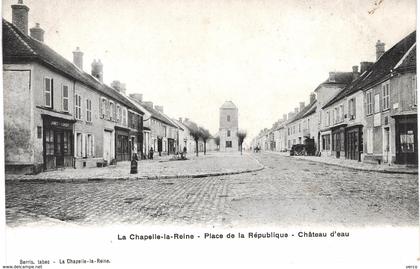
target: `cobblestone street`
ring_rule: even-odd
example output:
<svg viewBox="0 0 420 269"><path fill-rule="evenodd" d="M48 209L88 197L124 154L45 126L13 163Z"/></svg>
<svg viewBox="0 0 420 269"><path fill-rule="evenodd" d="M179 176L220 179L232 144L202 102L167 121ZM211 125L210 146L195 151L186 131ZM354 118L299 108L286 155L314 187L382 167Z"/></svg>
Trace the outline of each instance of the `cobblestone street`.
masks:
<svg viewBox="0 0 420 269"><path fill-rule="evenodd" d="M120 180L112 181L94 182L43 183L8 181L6 185L6 216L8 225L15 226L30 224L51 224L60 223L88 225L93 224L140 224L193 225L235 227L255 225L284 225L329 224L349 226L382 225L418 225L418 175L390 174L354 170L296 159L290 157L266 153L252 155L267 168L257 172L236 175L196 178Z"/></svg>

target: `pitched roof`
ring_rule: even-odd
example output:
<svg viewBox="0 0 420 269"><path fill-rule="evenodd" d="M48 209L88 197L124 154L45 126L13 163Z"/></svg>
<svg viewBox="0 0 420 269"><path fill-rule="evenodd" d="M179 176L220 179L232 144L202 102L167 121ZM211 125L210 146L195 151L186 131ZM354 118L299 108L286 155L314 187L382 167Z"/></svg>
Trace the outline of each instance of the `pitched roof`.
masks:
<svg viewBox="0 0 420 269"><path fill-rule="evenodd" d="M69 61L45 44L25 34L12 24L4 19L2 19L3 43L3 59L4 63L11 63L31 61L37 61L54 69L66 76L76 80L117 101L136 111L141 113L137 108L122 95L118 92L77 67L73 63Z"/></svg>
<svg viewBox="0 0 420 269"><path fill-rule="evenodd" d="M323 108L330 106L343 98L352 94L360 90L367 89L387 76L391 74L391 72L402 59L403 61L399 67L404 68L415 66L416 60L415 52L416 34L416 30L400 41L390 49L383 54L373 65L356 80L349 84L324 106ZM402 58L406 55L405 59ZM413 48L410 52L410 48Z"/></svg>
<svg viewBox="0 0 420 269"><path fill-rule="evenodd" d="M231 101L225 101L223 105L220 107L223 109L237 109L236 105Z"/></svg>
<svg viewBox="0 0 420 269"><path fill-rule="evenodd" d="M138 109L148 111L151 115L151 117L170 126L177 128L179 127L169 119L169 117L158 111L151 106L146 104L145 102L141 102L138 100L131 97L128 97L129 101L136 105Z"/></svg>
<svg viewBox="0 0 420 269"><path fill-rule="evenodd" d="M306 106L290 120L288 123L292 123L309 115L313 113L314 111L313 109L315 108L316 110L316 104L317 100L316 99L311 102L311 103Z"/></svg>

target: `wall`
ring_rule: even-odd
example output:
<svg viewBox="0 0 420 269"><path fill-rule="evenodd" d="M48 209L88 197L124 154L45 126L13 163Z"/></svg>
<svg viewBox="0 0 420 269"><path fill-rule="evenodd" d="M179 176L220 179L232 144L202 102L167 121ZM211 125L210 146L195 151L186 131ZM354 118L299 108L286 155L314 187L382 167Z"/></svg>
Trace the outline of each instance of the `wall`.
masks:
<svg viewBox="0 0 420 269"><path fill-rule="evenodd" d="M3 88L4 120L4 144L5 160L6 164L33 164L34 162L33 148L31 127L32 123L31 114L32 116L32 108L31 97L32 93L31 84L32 66L28 65L3 65Z"/></svg>
<svg viewBox="0 0 420 269"><path fill-rule="evenodd" d="M236 109L226 109L222 108L220 109L219 120L219 124L220 146L220 151L237 151L238 149L238 140L237 136L238 128L238 110ZM226 148L226 141L232 141L232 148ZM227 135L227 131L230 130L230 134L229 138ZM230 121L227 121L227 116L229 115L230 117Z"/></svg>

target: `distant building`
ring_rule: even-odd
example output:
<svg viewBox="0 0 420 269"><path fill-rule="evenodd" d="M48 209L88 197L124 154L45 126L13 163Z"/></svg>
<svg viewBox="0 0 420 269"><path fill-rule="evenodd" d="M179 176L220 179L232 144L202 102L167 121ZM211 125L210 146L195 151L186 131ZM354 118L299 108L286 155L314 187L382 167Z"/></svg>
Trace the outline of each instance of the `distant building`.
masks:
<svg viewBox="0 0 420 269"><path fill-rule="evenodd" d="M220 151L238 151L238 139L237 135L238 129L238 109L232 101L226 101L220 108L219 128L220 144Z"/></svg>

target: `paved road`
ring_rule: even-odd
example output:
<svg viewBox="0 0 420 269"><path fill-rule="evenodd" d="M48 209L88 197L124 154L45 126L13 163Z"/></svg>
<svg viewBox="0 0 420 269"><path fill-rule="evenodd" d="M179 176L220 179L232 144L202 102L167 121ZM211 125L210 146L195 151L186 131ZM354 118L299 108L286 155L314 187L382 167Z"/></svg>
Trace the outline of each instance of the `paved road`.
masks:
<svg viewBox="0 0 420 269"><path fill-rule="evenodd" d="M263 170L254 173L226 176L188 179L142 180L78 183L17 183L11 182L6 184L6 216L8 225L15 226L37 222L44 224L59 222L78 224L164 224L177 225L190 224L208 226L237 227L255 225L310 225L314 224L343 225L418 225L418 175L400 175L358 171L267 153L252 155L267 167Z"/></svg>

